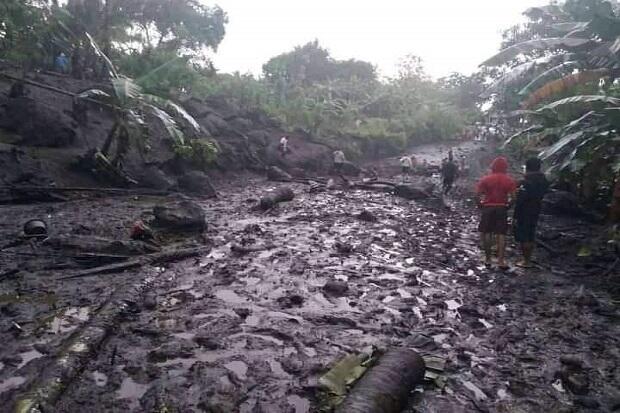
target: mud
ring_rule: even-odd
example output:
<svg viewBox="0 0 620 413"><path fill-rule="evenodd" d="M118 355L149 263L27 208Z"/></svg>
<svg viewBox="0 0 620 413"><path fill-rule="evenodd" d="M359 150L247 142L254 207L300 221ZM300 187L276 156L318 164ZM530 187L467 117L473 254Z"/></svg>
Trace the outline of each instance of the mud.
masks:
<svg viewBox="0 0 620 413"><path fill-rule="evenodd" d="M470 182L462 182L445 206L435 199L413 202L381 193L358 190L309 193L307 185L289 184L296 193L295 199L262 213L253 209L257 195L280 187L261 178L246 178L218 188L220 198L196 201L204 208L208 225L205 233L190 242L212 248L197 259L80 279L58 280L79 264L46 247L22 245L0 253L1 270L16 268L19 273L0 279L0 337L5 344L0 351L0 402L10 405L51 361L66 341L94 318L102 304L146 277L156 277L154 287L135 303L55 406L58 412L107 411L317 412L323 408L317 379L344 355L368 347L406 346L446 363L439 375L412 394L407 412L455 412L614 411L620 386L618 313L615 301L596 279L598 257L576 260L573 253L580 240L600 230L592 226L571 229L575 221L544 217L543 233L559 232L566 235L552 242L564 255L552 256L545 250L537 251L540 268L527 274L515 269L507 273L482 267L477 245L476 214L469 192ZM146 217L160 198L132 197L3 208L0 232L4 240L12 240L28 218L44 217L55 234L81 233L126 240L133 221ZM276 247L236 254L230 246L258 247L271 244ZM371 213L375 220L360 220L359 213ZM576 242L563 244L571 233ZM560 360L570 354L572 363Z"/></svg>

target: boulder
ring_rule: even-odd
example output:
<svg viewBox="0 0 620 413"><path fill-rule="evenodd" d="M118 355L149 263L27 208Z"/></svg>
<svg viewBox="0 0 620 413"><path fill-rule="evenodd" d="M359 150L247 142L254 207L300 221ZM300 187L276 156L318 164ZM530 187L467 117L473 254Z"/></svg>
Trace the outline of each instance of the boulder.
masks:
<svg viewBox="0 0 620 413"><path fill-rule="evenodd" d="M276 166L270 166L267 170L267 177L270 181L287 182L291 181L292 177L290 174L280 168Z"/></svg>
<svg viewBox="0 0 620 413"><path fill-rule="evenodd" d="M74 143L76 139L76 134L73 120L68 116L54 108L45 105L27 97L20 97L7 100L6 115L7 123L4 127L22 136L22 145L45 147L65 147Z"/></svg>
<svg viewBox="0 0 620 413"><path fill-rule="evenodd" d="M164 228L182 230L203 231L207 225L203 209L197 204L191 201L184 200L178 202L156 205L153 210L154 218L153 225Z"/></svg>
<svg viewBox="0 0 620 413"><path fill-rule="evenodd" d="M213 198L217 197L217 192L211 183L209 177L204 173L200 171L191 171L179 177L178 182L179 189L189 193Z"/></svg>

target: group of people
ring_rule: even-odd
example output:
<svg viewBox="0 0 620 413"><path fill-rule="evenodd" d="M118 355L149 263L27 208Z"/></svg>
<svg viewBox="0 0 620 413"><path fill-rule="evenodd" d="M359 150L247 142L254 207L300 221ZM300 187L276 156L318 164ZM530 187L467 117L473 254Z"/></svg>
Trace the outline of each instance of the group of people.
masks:
<svg viewBox="0 0 620 413"><path fill-rule="evenodd" d="M537 225L542 206L542 200L549 188L549 183L541 169L541 161L537 158L528 159L525 166L525 175L523 181L517 182L508 175L508 160L504 157L498 157L491 163L491 173L483 177L477 184L476 191L479 197L479 203L481 210L481 217L479 225L485 257L485 265L491 265L493 244L496 244L498 265L502 269L509 268L505 259L506 235L508 231L508 210L514 203L513 228L515 241L520 244L522 259L516 265L529 269L532 265L531 260L535 245Z"/></svg>

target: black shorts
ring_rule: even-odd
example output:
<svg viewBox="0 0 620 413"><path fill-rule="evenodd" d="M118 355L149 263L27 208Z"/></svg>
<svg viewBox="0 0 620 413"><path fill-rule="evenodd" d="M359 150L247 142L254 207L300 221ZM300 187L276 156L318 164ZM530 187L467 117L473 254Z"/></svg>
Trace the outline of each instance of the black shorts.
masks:
<svg viewBox="0 0 620 413"><path fill-rule="evenodd" d="M406 166L402 166L402 172L403 174L407 174L411 173L411 168Z"/></svg>
<svg viewBox="0 0 620 413"><path fill-rule="evenodd" d="M508 228L508 218L507 207L499 206L486 206L482 208L481 218L479 226L479 232L484 233L491 234L506 235Z"/></svg>
<svg viewBox="0 0 620 413"><path fill-rule="evenodd" d="M514 226L514 232L515 240L520 243L535 242L536 238L536 232L537 226L538 216L529 216L518 219L515 219Z"/></svg>

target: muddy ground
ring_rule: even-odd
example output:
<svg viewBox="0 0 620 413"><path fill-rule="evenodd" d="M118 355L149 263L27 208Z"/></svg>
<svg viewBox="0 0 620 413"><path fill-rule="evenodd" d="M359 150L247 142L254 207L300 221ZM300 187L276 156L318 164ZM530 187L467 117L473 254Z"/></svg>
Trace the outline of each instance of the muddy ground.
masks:
<svg viewBox="0 0 620 413"><path fill-rule="evenodd" d="M558 254L542 249L537 254L538 269L526 273L515 269L505 272L481 266L476 227L477 212L470 197L471 182L464 180L444 205L437 199L413 202L382 193L344 189L310 194L306 185L294 184L296 199L265 213L250 210L258 196L281 186L258 177L244 176L221 188L218 200L198 201L207 214L207 231L181 240L208 249L198 257L171 264L146 266L121 273L60 280L77 271L75 261L48 247L23 245L6 249L0 256L0 335L4 345L0 352L0 399L7 407L37 385L37 377L54 363L64 343L95 319L105 303L112 302L148 276L157 280L142 297L133 297L128 310L87 364L80 377L67 387L53 410L61 412L317 412L323 407L317 379L342 357L369 347L407 346L446 361L444 372L412 394L409 412L545 412L618 411L620 407L620 355L617 298L605 290L618 275L599 276L607 265L590 258L575 259L574 246L601 229L572 219L543 216L542 231ZM94 235L126 240L132 223L165 199L150 197L82 199L65 203L2 207L0 230L3 239L11 242L29 217L47 218L52 234ZM234 244L269 248L243 254L230 251ZM437 154L429 150L428 158L435 162Z"/></svg>

